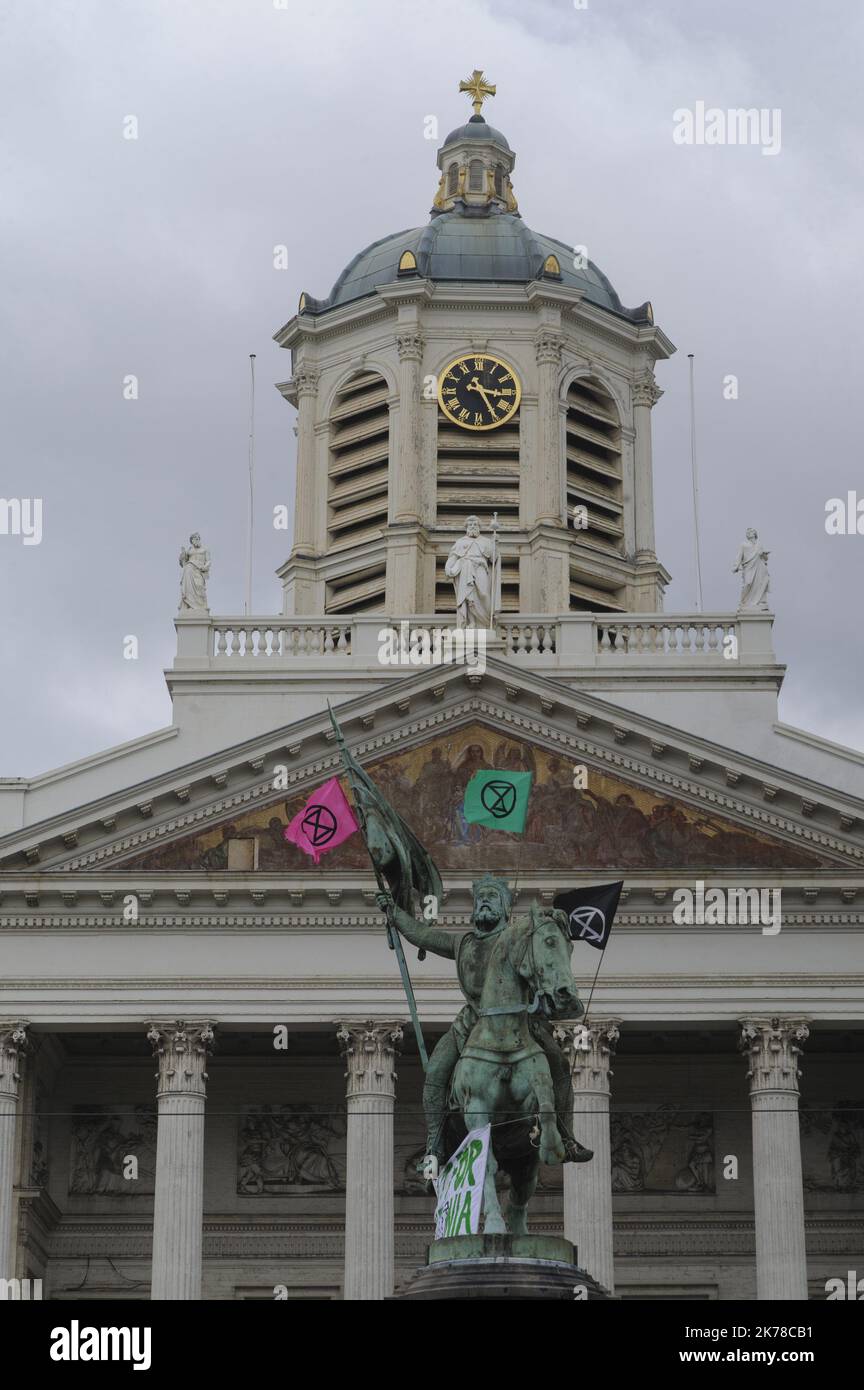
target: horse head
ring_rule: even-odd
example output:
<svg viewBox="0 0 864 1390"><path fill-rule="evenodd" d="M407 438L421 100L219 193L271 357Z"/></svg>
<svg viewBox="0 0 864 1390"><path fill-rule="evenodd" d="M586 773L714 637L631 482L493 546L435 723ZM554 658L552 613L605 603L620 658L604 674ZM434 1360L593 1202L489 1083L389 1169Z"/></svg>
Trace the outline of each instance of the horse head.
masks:
<svg viewBox="0 0 864 1390"><path fill-rule="evenodd" d="M557 910L540 911L532 903L528 925L522 931L524 946L516 966L517 970L549 1016L576 1017L583 1012L571 968L572 943L565 914Z"/></svg>

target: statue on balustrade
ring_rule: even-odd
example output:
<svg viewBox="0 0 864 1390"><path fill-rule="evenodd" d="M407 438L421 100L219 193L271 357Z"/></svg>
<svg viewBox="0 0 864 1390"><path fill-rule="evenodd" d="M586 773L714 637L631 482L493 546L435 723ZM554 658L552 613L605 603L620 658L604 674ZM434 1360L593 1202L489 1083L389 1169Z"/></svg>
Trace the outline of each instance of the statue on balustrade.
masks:
<svg viewBox="0 0 864 1390"><path fill-rule="evenodd" d="M210 552L201 545L200 533L193 533L190 537L189 547L182 546L179 557L181 571L180 602L179 609L180 613L209 611L206 589L206 582L210 569Z"/></svg>
<svg viewBox="0 0 864 1390"><path fill-rule="evenodd" d="M494 614L500 606L496 592L500 586L500 565L495 545L480 535L480 523L477 516L471 515L466 522L466 534L452 545L445 567L445 575L453 581L455 591L457 626L490 629Z"/></svg>
<svg viewBox="0 0 864 1390"><path fill-rule="evenodd" d="M739 549L733 573L741 573L742 587L738 612L756 611L769 612L769 599L770 578L767 565L769 553L759 544L757 531L753 528L748 528L745 542Z"/></svg>

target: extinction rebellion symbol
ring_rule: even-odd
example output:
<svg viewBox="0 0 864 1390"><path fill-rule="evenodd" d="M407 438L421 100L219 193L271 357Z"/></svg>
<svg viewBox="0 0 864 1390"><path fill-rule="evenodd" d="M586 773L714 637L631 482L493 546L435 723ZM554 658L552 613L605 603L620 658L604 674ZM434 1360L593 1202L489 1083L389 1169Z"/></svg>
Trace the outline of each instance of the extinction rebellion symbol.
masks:
<svg viewBox="0 0 864 1390"><path fill-rule="evenodd" d="M514 809L517 794L515 785L509 781L499 780L490 780L483 787L481 793L481 802L485 809L495 818L502 819L510 815Z"/></svg>
<svg viewBox="0 0 864 1390"><path fill-rule="evenodd" d="M317 848L329 843L335 834L337 827L337 820L333 813L326 807L322 805L311 805L301 823L301 827L311 845Z"/></svg>
<svg viewBox="0 0 864 1390"><path fill-rule="evenodd" d="M570 921L572 929L571 935L578 938L596 941L602 940L606 924L605 914L597 907L586 905L574 909L570 914Z"/></svg>

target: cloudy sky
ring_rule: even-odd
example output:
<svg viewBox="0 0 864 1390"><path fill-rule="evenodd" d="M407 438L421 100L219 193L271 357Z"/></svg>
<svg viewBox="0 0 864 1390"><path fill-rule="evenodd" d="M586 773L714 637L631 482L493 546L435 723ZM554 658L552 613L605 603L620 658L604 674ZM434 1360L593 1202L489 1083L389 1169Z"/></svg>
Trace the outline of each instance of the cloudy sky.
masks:
<svg viewBox="0 0 864 1390"><path fill-rule="evenodd" d="M179 544L197 528L213 552L210 606L219 615L243 612L249 353L257 353L257 536L253 609L278 613L281 589L274 573L290 547L269 522L276 503L293 504L293 413L272 387L291 367L270 337L292 314L301 289L325 296L345 262L374 238L424 222L436 186L435 142L424 138L426 117L438 116L441 137L470 113L457 81L479 66L499 88L488 109L518 154L513 183L527 224L572 244L583 244L629 305L648 299L679 352L657 372L666 394L654 413L658 552L673 576L666 609L692 612L694 592L686 353L696 353L705 610L730 611L739 590L730 568L747 524L756 525L771 554L776 650L789 667L779 709L783 720L864 749L862 576L864 537L825 534L826 499L864 490L860 422L863 235L860 64L864 10L849 0L650 0L458 0L52 0L3 0L0 15L3 304L0 497L43 498L42 543L0 534L0 775L30 776L171 722L162 670L173 661ZM705 105L781 110L781 149L675 144L673 111ZM138 376L139 399L123 400L123 377ZM273 246L288 246L288 269L274 270ZM139 660L123 659L125 636L139 638ZM723 399L726 375L738 376L738 400ZM124 139L126 117L137 118L138 139Z"/></svg>

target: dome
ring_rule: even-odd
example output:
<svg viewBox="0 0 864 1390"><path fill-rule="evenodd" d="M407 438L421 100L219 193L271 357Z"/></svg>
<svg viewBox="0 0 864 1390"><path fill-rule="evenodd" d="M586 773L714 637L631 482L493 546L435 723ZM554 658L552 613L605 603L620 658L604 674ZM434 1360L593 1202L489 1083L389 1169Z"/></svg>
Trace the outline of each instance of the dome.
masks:
<svg viewBox="0 0 864 1390"><path fill-rule="evenodd" d="M574 250L557 239L531 231L518 214L508 213L480 216L454 211L438 215L425 227L402 231L372 243L355 257L338 278L327 300L317 300L305 295L303 311L317 315L374 294L377 288L399 280L399 261L405 250L415 254L418 277L436 282L499 283L526 284L542 278L546 257L554 255L560 266L560 275L553 276L554 282L580 290L588 302L634 322L651 322L650 307L646 304L636 309L625 308L607 277L590 260L582 270L574 267Z"/></svg>
<svg viewBox="0 0 864 1390"><path fill-rule="evenodd" d="M481 115L470 118L467 123L451 131L444 142L442 152L449 146L464 140L473 140L491 142L509 153L513 153L505 136L495 128L489 125Z"/></svg>

